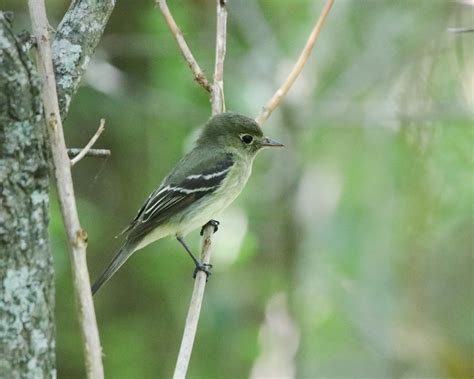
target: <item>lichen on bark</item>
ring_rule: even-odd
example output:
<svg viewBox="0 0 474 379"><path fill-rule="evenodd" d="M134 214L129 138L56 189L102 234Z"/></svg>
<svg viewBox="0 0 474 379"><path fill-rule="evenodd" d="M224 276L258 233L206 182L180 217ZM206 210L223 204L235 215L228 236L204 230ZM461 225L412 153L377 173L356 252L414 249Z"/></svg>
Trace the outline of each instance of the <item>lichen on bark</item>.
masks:
<svg viewBox="0 0 474 379"><path fill-rule="evenodd" d="M56 33L53 43L53 58L58 90L58 95L61 114L63 118L67 113L72 98L79 86L81 78L95 49L98 44L115 4L115 0L104 0L100 1L92 0L73 0L71 5L60 24Z"/></svg>
<svg viewBox="0 0 474 379"><path fill-rule="evenodd" d="M25 50L25 46L12 32L10 22L11 16L0 11L0 378L52 378L56 377L54 347L54 285L52 258L49 247L47 230L49 218L49 151L42 108L40 86L34 66ZM115 4L115 0L73 0L56 33L53 48L55 73L58 84L58 97L61 107L61 117L66 117L71 99L79 86L81 78L94 51L98 44Z"/></svg>
<svg viewBox="0 0 474 379"><path fill-rule="evenodd" d="M49 195L49 174L47 141L45 137L39 84L34 67L27 54L22 49L19 41L13 33L7 19L0 13L0 136L0 378L50 378L56 376L54 347L54 282L52 261L48 243Z"/></svg>

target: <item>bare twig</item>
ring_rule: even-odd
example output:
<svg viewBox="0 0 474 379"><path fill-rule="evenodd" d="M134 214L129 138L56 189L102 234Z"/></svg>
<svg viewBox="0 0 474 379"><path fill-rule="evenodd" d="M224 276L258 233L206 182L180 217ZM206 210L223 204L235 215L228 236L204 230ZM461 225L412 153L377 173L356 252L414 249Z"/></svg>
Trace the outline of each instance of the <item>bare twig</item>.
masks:
<svg viewBox="0 0 474 379"><path fill-rule="evenodd" d="M189 363L197 328L207 278L205 273L198 271L196 277L190 304L187 316L179 353L177 362L173 377L175 379L181 379L185 378ZM209 264L211 255L211 237L214 231L214 227L209 225L210 226L205 227L202 239L202 243L201 258L203 263Z"/></svg>
<svg viewBox="0 0 474 379"><path fill-rule="evenodd" d="M53 69L51 45L45 8L44 0L28 0L33 33L36 38L38 50L38 70L43 82L42 94L55 171L56 181L63 220L68 238L71 251L71 261L78 316L83 342L87 376L94 379L104 377L102 362L100 342L92 298L89 276L86 261L87 234L80 225L75 201L70 162L66 149L59 109L55 77Z"/></svg>
<svg viewBox="0 0 474 379"><path fill-rule="evenodd" d="M335 0L327 0L327 1L320 15L318 20L313 29L294 67L284 82L269 101L263 108L259 115L255 119L257 123L261 125L268 119L271 114L279 105L301 72L309 57L327 16Z"/></svg>
<svg viewBox="0 0 474 379"><path fill-rule="evenodd" d="M77 163L89 152L92 147L104 130L105 128L105 119L101 119L100 122L99 128L90 140L77 156L70 160L71 166L73 166Z"/></svg>
<svg viewBox="0 0 474 379"><path fill-rule="evenodd" d="M162 13L169 28L178 45L185 60L194 75L196 82L207 91L211 92L212 88L206 76L195 59L185 40L183 35L181 31L177 25L171 13L165 0L155 0Z"/></svg>
<svg viewBox="0 0 474 379"><path fill-rule="evenodd" d="M198 271L195 279L193 291L184 330L173 378L176 379L181 379L185 378L189 363L196 333L207 279L207 275L203 271ZM225 0L217 0L217 18L216 49L214 79L211 96L212 115L222 112L225 108L223 86L225 50L226 46L226 35L227 13ZM202 240L201 259L204 264L209 264L211 255L211 238L214 231L214 227L209 225L205 227Z"/></svg>
<svg viewBox="0 0 474 379"><path fill-rule="evenodd" d="M111 156L111 151L108 149L89 149L85 155L86 157L107 158ZM70 159L74 158L82 152L84 150L81 148L68 148L67 151L68 155Z"/></svg>
<svg viewBox="0 0 474 379"><path fill-rule="evenodd" d="M215 63L214 78L211 96L212 114L214 115L225 111L224 85L223 81L224 69L224 62L226 50L226 37L227 17L226 0L217 0L217 17L216 40L216 50Z"/></svg>
<svg viewBox="0 0 474 379"><path fill-rule="evenodd" d="M467 33L474 32L474 28L470 28L456 27L448 27L447 30L448 32L455 33Z"/></svg>

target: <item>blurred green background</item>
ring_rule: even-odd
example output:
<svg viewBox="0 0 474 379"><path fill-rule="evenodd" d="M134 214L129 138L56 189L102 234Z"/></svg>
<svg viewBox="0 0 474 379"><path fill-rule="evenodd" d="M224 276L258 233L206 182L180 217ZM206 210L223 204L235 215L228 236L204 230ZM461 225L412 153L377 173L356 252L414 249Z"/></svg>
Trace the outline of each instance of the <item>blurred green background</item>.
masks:
<svg viewBox="0 0 474 379"><path fill-rule="evenodd" d="M337 0L306 68L281 106L264 126L265 132L286 144L287 149L260 153L246 191L222 216L214 247L214 275L208 284L188 378L473 378L473 169L474 33L457 34L447 31L447 27L474 27L473 1L417 0ZM101 43L91 63L65 123L68 146L81 148L96 131L100 118L106 118L106 130L96 146L113 150L109 160L85 159L73 169L81 222L89 235L88 262L92 279L97 277L121 243L113 237L127 225L144 200L187 149L211 111L206 93L195 84L153 0L118 1ZM193 284L192 263L173 238L153 244L135 255L94 299L103 346L107 378L163 378L172 376ZM323 6L322 0L230 0L225 84L227 108L254 117L288 73ZM50 230L56 273L57 360L59 378L84 378L83 358L75 312L68 253L57 204L53 201ZM214 68L215 2L210 0L168 1L172 11L198 61L210 77ZM3 8L15 11L17 29L30 28L25 3L7 0ZM47 1L50 24L56 27L68 5L67 0ZM199 244L198 231L187 237L196 252Z"/></svg>

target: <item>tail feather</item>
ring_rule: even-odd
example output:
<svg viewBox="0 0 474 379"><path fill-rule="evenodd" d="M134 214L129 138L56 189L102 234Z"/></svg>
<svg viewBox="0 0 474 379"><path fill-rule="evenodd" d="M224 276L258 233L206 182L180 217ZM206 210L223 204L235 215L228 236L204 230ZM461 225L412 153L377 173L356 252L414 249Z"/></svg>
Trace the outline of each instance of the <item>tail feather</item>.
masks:
<svg viewBox="0 0 474 379"><path fill-rule="evenodd" d="M92 286L91 290L93 295L114 275L130 256L131 256L135 249L135 245L126 242L120 249L106 268L100 276Z"/></svg>

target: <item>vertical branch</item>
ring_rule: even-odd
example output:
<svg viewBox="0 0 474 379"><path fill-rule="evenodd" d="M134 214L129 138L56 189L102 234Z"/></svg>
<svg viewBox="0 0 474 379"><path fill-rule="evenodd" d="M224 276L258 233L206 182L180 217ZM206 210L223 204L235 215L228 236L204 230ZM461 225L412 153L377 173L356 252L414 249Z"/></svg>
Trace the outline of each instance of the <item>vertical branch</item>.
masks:
<svg viewBox="0 0 474 379"><path fill-rule="evenodd" d="M261 125L268 119L271 114L279 105L301 72L309 57L322 28L325 20L335 0L327 0L327 1L305 45L299 57L292 70L284 82L263 108L259 115L255 119L258 124Z"/></svg>
<svg viewBox="0 0 474 379"><path fill-rule="evenodd" d="M48 23L45 9L44 0L29 0L28 2L33 31L38 47L38 70L43 83L42 94L47 125L55 170L56 181L63 220L65 227L71 251L71 261L78 317L83 341L83 346L85 357L86 369L88 378L103 378L103 371L100 342L90 287L90 283L86 260L87 233L81 228L77 211L71 174L71 167L65 144L56 88L56 84L52 60L52 54L48 29Z"/></svg>
<svg viewBox="0 0 474 379"><path fill-rule="evenodd" d="M227 18L226 0L217 0L217 16L216 39L216 49L214 77L212 88L211 98L212 114L214 115L225 111L224 84L223 80L224 70L224 62L226 50L226 40Z"/></svg>
<svg viewBox="0 0 474 379"><path fill-rule="evenodd" d="M191 355L198 324L204 293L207 278L205 273L198 271L195 280L193 291L187 316L181 344L175 369L173 379L185 379ZM205 263L209 263L211 254L211 237L214 230L212 226L209 226L204 229L202 240L201 260Z"/></svg>
<svg viewBox="0 0 474 379"><path fill-rule="evenodd" d="M184 379L186 375L191 355L198 324L207 278L207 276L203 271L198 271L195 279L193 291L184 330L173 378L176 379ZM225 110L225 106L223 86L224 70L224 63L226 47L226 31L227 19L226 0L217 0L217 16L216 49L214 79L212 86L211 98L212 114L214 115L220 113ZM209 264L211 256L211 238L215 228L211 225L207 225L204 229L202 240L201 261L205 264Z"/></svg>

